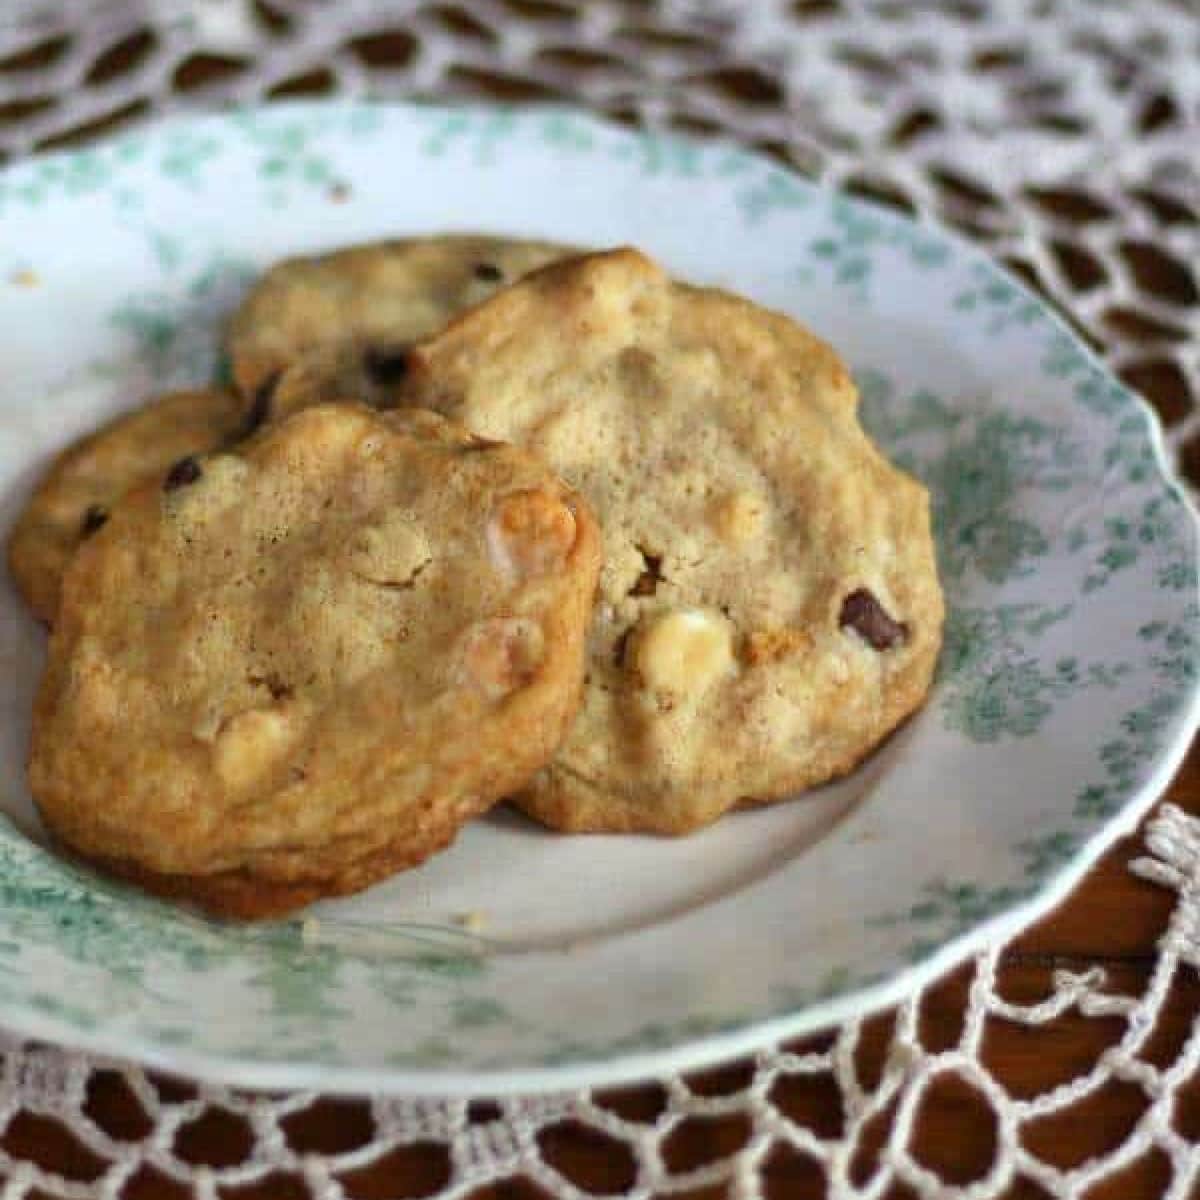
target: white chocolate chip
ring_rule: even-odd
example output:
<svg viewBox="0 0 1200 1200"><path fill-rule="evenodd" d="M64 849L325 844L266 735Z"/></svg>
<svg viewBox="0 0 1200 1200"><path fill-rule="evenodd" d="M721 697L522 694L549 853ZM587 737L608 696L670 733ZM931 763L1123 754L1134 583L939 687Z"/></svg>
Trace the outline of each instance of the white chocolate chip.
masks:
<svg viewBox="0 0 1200 1200"><path fill-rule="evenodd" d="M405 513L393 510L380 522L362 528L355 535L348 548L350 569L360 578L383 585L402 586L411 583L432 558L431 546L423 530Z"/></svg>
<svg viewBox="0 0 1200 1200"><path fill-rule="evenodd" d="M529 489L508 494L497 504L487 524L486 538L490 559L499 573L514 580L550 573L561 569L575 542L577 534L575 517L570 508L558 498L543 490Z"/></svg>
<svg viewBox="0 0 1200 1200"><path fill-rule="evenodd" d="M761 533L766 519L766 508L762 498L752 492L743 490L729 493L721 498L711 507L710 518L714 529L720 538L727 543L735 545L745 543Z"/></svg>
<svg viewBox="0 0 1200 1200"><path fill-rule="evenodd" d="M293 714L275 709L251 709L238 714L224 722L216 737L213 748L216 771L228 787L238 789L247 786L276 763L296 741L301 731L300 725Z"/></svg>
<svg viewBox="0 0 1200 1200"><path fill-rule="evenodd" d="M463 679L489 699L497 700L529 683L536 674L544 655L544 637L541 627L533 621L523 618L504 617L484 620L473 625L463 639L460 662Z"/></svg>
<svg viewBox="0 0 1200 1200"><path fill-rule="evenodd" d="M657 618L638 638L633 662L644 684L650 690L676 698L696 696L706 690L716 679L732 670L734 663L731 632L728 622L721 615L698 609L683 609L669 612Z"/></svg>

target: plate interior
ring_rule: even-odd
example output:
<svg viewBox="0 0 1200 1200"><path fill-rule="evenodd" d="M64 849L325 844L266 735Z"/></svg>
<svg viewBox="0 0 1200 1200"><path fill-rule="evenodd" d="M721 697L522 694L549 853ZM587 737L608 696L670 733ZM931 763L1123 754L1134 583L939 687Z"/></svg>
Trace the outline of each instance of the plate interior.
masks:
<svg viewBox="0 0 1200 1200"><path fill-rule="evenodd" d="M373 237L459 229L644 247L682 277L732 288L800 318L838 346L860 383L863 421L890 455L931 487L948 618L945 649L930 704L856 774L796 802L734 814L693 838L560 837L505 809L471 826L447 853L358 897L314 907L309 919L233 930L141 897L49 855L22 780L31 701L45 641L7 580L0 587L0 656L10 681L0 702L0 1003L16 1028L246 1083L434 1091L564 1086L699 1062L877 1005L1051 902L1156 795L1196 725L1196 543L1194 517L1166 473L1154 420L1035 298L956 238L819 190L734 147L618 131L570 111L299 105L166 123L87 150L21 165L0 175L0 327L5 331L6 385L0 400L0 522L7 529L51 454L102 419L157 391L220 374L219 329L258 268L284 255Z"/></svg>

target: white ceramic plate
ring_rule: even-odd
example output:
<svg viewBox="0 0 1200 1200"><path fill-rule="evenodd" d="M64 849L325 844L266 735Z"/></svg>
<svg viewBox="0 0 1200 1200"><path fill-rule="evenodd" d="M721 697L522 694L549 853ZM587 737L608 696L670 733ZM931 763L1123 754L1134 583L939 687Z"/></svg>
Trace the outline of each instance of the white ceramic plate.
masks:
<svg viewBox="0 0 1200 1200"><path fill-rule="evenodd" d="M0 517L7 528L49 455L102 418L167 385L205 382L218 366L219 324L257 269L280 256L378 236L462 229L644 247L683 277L728 286L800 317L842 349L861 383L864 419L891 455L932 488L949 617L939 679L925 711L853 778L797 802L738 814L685 841L555 836L506 811L470 826L448 853L359 897L316 907L316 920L237 929L213 924L67 865L46 851L21 778L30 704L44 639L6 582L0 595L0 648L8 678L0 721L0 1013L11 1028L216 1078L261 1085L477 1093L578 1085L702 1063L884 1003L1053 904L1166 783L1196 724L1197 571L1194 518L1167 473L1154 420L1040 303L961 241L813 187L738 148L631 134L567 111L294 105L159 125L81 152L35 160L0 175ZM458 923L467 912L483 916L478 935Z"/></svg>

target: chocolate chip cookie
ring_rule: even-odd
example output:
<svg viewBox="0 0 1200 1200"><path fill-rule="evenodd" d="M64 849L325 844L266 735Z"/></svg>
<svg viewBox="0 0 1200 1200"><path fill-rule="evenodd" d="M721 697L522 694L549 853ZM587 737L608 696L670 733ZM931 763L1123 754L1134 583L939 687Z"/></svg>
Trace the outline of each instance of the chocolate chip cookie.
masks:
<svg viewBox="0 0 1200 1200"><path fill-rule="evenodd" d="M687 832L736 806L784 797L848 771L920 704L928 689L939 646L943 613L925 488L887 462L857 423L855 386L833 349L790 319L723 292L673 283L652 261L630 249L550 265L506 290L412 350L402 400L444 412L483 436L513 441L533 451L589 498L603 527L606 553L581 711L558 755L518 797L522 808L554 827L569 830Z"/></svg>
<svg viewBox="0 0 1200 1200"><path fill-rule="evenodd" d="M326 254L288 259L269 269L252 289L231 322L228 345L234 382L250 407L276 418L304 404L353 396L386 408L406 369L405 351L412 341L436 331L452 317L530 271L572 252L550 243L470 235L447 235L364 244ZM299 380L286 381L286 369L305 359Z"/></svg>
<svg viewBox="0 0 1200 1200"><path fill-rule="evenodd" d="M553 753L576 709L600 555L599 532L586 504L526 452L475 437L431 412L379 413L359 404L310 407L223 453L186 457L118 502L67 567L46 670L36 701L29 771L30 787L49 830L83 857L143 885L239 918L279 914L322 896L356 891L447 846L463 823L522 785Z"/></svg>
<svg viewBox="0 0 1200 1200"><path fill-rule="evenodd" d="M7 547L9 569L23 596L39 619L52 624L57 610L61 576L77 547L107 521L111 505L132 486L163 471L186 454L205 454L239 435L245 419L242 403L233 394L220 391L185 391L159 397L138 410L121 415L96 432L65 449L52 464L11 531Z"/></svg>

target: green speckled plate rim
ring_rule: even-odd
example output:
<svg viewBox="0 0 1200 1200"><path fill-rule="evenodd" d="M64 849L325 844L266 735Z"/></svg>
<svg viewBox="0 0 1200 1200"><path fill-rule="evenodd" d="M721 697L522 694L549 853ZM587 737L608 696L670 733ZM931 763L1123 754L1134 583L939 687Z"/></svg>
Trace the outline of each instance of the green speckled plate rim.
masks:
<svg viewBox="0 0 1200 1200"><path fill-rule="evenodd" d="M947 938L930 940L925 956L888 978L831 987L827 993L794 1012L786 1006L703 1029L647 1050L596 1047L576 1058L544 1064L461 1071L443 1068L349 1067L335 1063L284 1061L273 1055L228 1057L89 1027L31 1006L7 1005L2 1017L8 1029L21 1035L139 1061L201 1079L268 1088L312 1087L341 1092L387 1091L434 1095L493 1095L601 1085L693 1068L749 1052L775 1041L803 1035L894 1004L979 949L1008 938L1059 903L1107 849L1134 828L1174 775L1200 722L1200 688L1193 674L1188 687L1179 689L1149 764L1116 812L1096 820L1096 826L1065 860L1050 855L1030 872L1030 894ZM1036 308L1094 374L1102 374L1123 405L1141 416L1141 436L1151 452L1160 494L1172 499L1173 511L1187 514L1183 534L1190 584L1195 585L1200 522L1171 468L1157 418L1147 404L1119 383L1059 315L973 245L952 232L916 222L863 200L840 199L846 212L859 214L905 237L948 243L987 280L1002 280L1028 305ZM338 112L384 113L409 108L457 122L460 118L519 122L540 114L561 114L565 120L656 154L665 147L715 147L726 143L620 130L578 110L556 106L517 109L494 106L383 105L297 102L270 106L267 112L303 118ZM0 841L20 862L37 863L48 875L110 895L142 912L161 910L164 920L196 922L152 901L126 894L32 846L6 820L0 828ZM100 146L117 153L122 145L168 128L230 121L237 113L200 117L183 115L109 139ZM729 154L756 163L769 187L780 182L795 194L823 194L816 186L735 146ZM67 151L14 165L0 174L0 184L12 186L47 163L70 164L95 151ZM1200 626L1194 603L1184 614L1192 635ZM225 931L210 929L205 936L226 937Z"/></svg>

